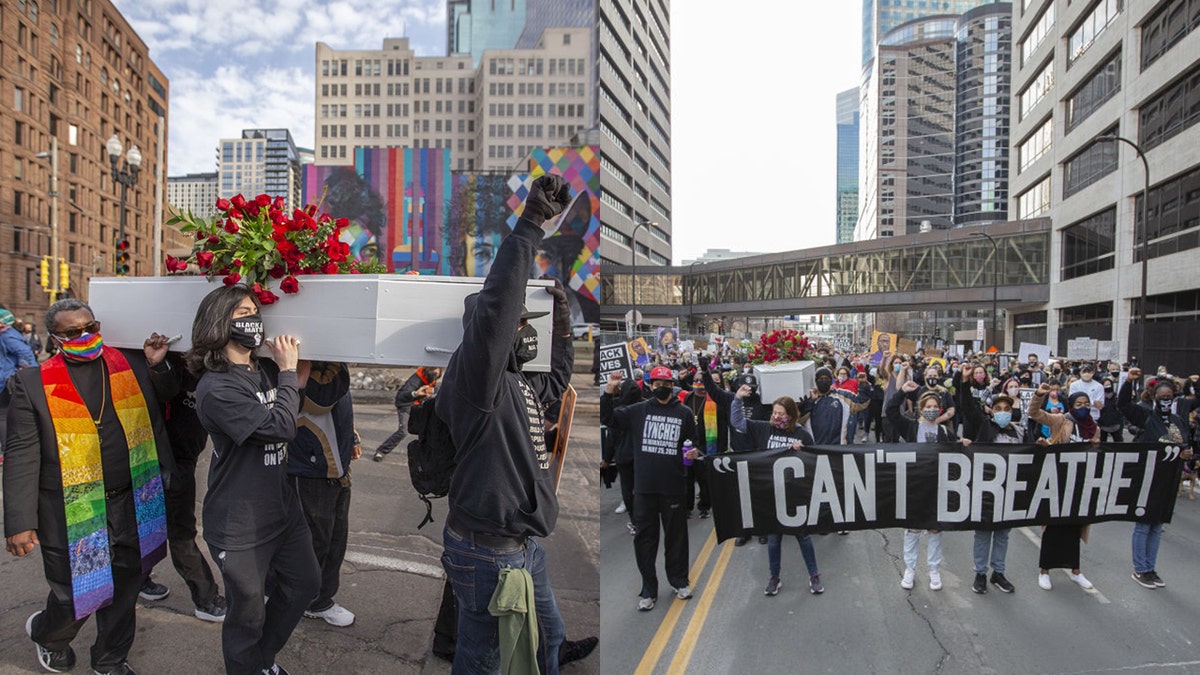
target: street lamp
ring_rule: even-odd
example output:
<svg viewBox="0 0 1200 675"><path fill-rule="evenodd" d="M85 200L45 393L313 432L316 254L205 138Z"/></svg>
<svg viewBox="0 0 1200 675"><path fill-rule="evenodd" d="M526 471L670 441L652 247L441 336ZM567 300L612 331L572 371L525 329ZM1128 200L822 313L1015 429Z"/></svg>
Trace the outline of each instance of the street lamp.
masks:
<svg viewBox="0 0 1200 675"><path fill-rule="evenodd" d="M640 323L637 305L637 288L638 282L636 270L636 258L637 254L636 241L636 236L639 229L657 225L657 223L646 220L637 222L631 236L631 253L632 269L631 273L632 285L632 293L633 315L635 327L635 331L640 327Z"/></svg>
<svg viewBox="0 0 1200 675"><path fill-rule="evenodd" d="M993 237L982 231L974 231L969 234L974 237L984 237L990 242L994 250L992 269L993 284L992 313L992 342L994 346L998 342L997 338L998 328L997 323L998 319L997 300L999 253L997 241Z"/></svg>
<svg viewBox="0 0 1200 675"><path fill-rule="evenodd" d="M136 181L142 158L139 148L135 145L131 146L125 155L123 165L119 166L123 150L123 146L115 132L107 141L106 148L109 155L112 179L121 185L119 233L117 240L117 248L121 251L128 250L128 245L125 239L126 220L127 218L126 207L127 191ZM121 274L119 267L116 273Z"/></svg>
<svg viewBox="0 0 1200 675"><path fill-rule="evenodd" d="M59 194L58 185L59 170L58 155L58 140L56 136L51 136L51 149L49 153L43 152L36 155L38 159L51 159L51 187L49 195L51 199L51 261L50 268L51 286L49 290L51 305L58 299L58 293L62 290L61 285L62 280L59 275L58 242Z"/></svg>
<svg viewBox="0 0 1200 675"><path fill-rule="evenodd" d="M1139 349L1141 353L1141 362L1145 362L1146 343L1145 338L1145 330L1147 319L1147 273L1149 233L1148 210L1150 179L1149 169L1147 160L1141 148L1131 140L1117 135L1107 135L1098 137L1096 141L1124 142L1133 148L1143 165L1144 181L1142 199L1141 217L1143 228L1141 271L1140 308Z"/></svg>

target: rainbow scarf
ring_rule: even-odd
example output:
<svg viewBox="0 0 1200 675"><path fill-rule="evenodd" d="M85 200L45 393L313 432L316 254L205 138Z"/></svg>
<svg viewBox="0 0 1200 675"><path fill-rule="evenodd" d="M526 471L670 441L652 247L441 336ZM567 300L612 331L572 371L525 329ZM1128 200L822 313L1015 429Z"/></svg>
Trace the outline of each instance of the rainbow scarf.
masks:
<svg viewBox="0 0 1200 675"><path fill-rule="evenodd" d="M706 455L714 455L719 452L718 441L717 403L707 396L705 398L703 414L706 451Z"/></svg>
<svg viewBox="0 0 1200 675"><path fill-rule="evenodd" d="M70 378L64 356L60 353L41 365L43 385L55 433L61 468L75 618L82 619L112 602L114 591L107 520L105 491L99 434L91 415ZM166 525L164 496L153 430L144 396L134 374L125 358L115 348L103 347L100 352L107 366L111 399L127 441L143 571L147 573L166 554Z"/></svg>

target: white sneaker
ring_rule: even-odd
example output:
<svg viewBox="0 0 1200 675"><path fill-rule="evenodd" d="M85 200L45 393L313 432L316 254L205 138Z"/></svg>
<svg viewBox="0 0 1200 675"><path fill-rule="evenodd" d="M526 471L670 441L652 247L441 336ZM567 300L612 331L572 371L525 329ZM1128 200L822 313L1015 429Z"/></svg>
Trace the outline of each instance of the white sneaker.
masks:
<svg viewBox="0 0 1200 675"><path fill-rule="evenodd" d="M626 513L627 508L623 500L616 508L613 513L620 514Z"/></svg>
<svg viewBox="0 0 1200 675"><path fill-rule="evenodd" d="M308 618L318 618L322 619L332 626L343 627L353 625L356 615L335 603L325 610L320 612L312 612L305 609L304 616Z"/></svg>
<svg viewBox="0 0 1200 675"><path fill-rule="evenodd" d="M639 598L638 607L637 606L638 611L649 611L653 609L655 605L655 599L650 597L643 597Z"/></svg>
<svg viewBox="0 0 1200 675"><path fill-rule="evenodd" d="M1045 590L1051 590L1052 588L1050 577L1048 574L1039 573L1038 578L1038 586Z"/></svg>
<svg viewBox="0 0 1200 675"><path fill-rule="evenodd" d="M906 590L910 590L914 587L915 575L915 571L910 568L906 568L900 583L901 587Z"/></svg>
<svg viewBox="0 0 1200 675"><path fill-rule="evenodd" d="M931 590L936 591L941 590L943 586L940 571L936 569L931 569L929 572L929 579L930 577L929 585Z"/></svg>
<svg viewBox="0 0 1200 675"><path fill-rule="evenodd" d="M1068 573L1069 579L1077 584L1084 589L1092 589L1093 585L1082 573L1076 574Z"/></svg>
<svg viewBox="0 0 1200 675"><path fill-rule="evenodd" d="M675 590L678 599L685 600L692 598L693 596L692 590L687 586L676 589Z"/></svg>

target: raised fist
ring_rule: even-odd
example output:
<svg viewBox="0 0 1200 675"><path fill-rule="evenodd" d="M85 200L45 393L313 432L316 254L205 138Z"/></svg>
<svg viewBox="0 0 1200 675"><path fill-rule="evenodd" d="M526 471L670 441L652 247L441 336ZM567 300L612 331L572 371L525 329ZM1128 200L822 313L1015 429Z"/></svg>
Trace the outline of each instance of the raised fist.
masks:
<svg viewBox="0 0 1200 675"><path fill-rule="evenodd" d="M571 201L569 183L560 175L546 174L535 179L526 198L522 217L540 226L546 220L562 212Z"/></svg>

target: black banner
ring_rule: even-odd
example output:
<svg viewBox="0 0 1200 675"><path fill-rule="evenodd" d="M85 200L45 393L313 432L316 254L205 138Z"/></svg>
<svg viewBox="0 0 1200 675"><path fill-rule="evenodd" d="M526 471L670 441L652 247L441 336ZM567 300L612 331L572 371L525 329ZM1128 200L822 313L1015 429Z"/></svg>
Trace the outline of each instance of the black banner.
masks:
<svg viewBox="0 0 1200 675"><path fill-rule="evenodd" d="M706 457L716 533L721 541L733 537L776 533L805 534L894 527L943 530L995 529L1029 525L1082 524L1113 520L1171 522L1182 466L1179 447L1153 443L1101 444L1079 443L1053 446L998 444L895 444L869 449L859 446L815 446L799 451L783 449L744 453L729 453Z"/></svg>

